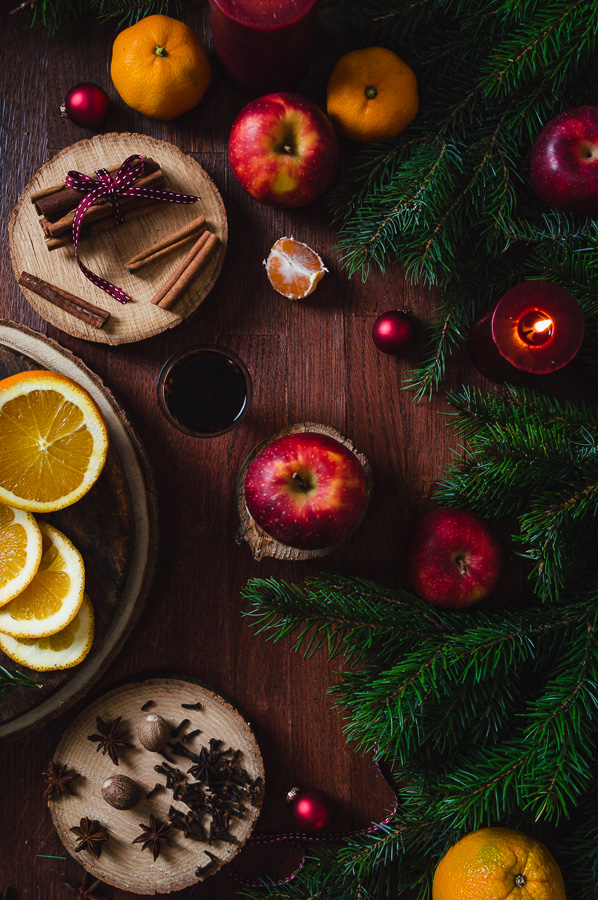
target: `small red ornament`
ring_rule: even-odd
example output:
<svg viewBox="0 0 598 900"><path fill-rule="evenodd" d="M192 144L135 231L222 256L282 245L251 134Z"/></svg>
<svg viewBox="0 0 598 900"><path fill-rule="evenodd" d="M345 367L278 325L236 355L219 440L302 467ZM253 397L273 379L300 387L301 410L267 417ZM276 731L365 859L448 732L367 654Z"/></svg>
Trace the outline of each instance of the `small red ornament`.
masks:
<svg viewBox="0 0 598 900"><path fill-rule="evenodd" d="M94 129L99 128L107 117L110 106L110 100L104 89L93 83L81 83L72 87L68 93L60 109L60 114L79 126Z"/></svg>
<svg viewBox="0 0 598 900"><path fill-rule="evenodd" d="M386 354L399 355L406 353L412 345L414 334L414 326L412 317L404 311L392 310L381 314L374 323L372 331L373 340L377 348Z"/></svg>
<svg viewBox="0 0 598 900"><path fill-rule="evenodd" d="M288 792L286 800L291 804L291 810L296 824L304 831L320 831L325 828L333 816L334 806L330 798L322 791L315 789L307 789L293 788Z"/></svg>

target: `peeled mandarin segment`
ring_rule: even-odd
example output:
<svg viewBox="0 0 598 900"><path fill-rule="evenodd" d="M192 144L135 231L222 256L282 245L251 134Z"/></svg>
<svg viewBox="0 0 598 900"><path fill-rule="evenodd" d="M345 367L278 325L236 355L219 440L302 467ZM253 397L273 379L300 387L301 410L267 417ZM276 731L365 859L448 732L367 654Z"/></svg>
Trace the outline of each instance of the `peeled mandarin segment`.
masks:
<svg viewBox="0 0 598 900"><path fill-rule="evenodd" d="M0 607L4 606L23 591L31 581L37 572L42 557L42 535L34 517L29 513L0 504Z"/></svg>
<svg viewBox="0 0 598 900"><path fill-rule="evenodd" d="M265 264L269 280L275 290L290 299L303 299L313 292L318 283L327 271L320 256L306 245L292 238L283 237L276 241Z"/></svg>
<svg viewBox="0 0 598 900"><path fill-rule="evenodd" d="M61 532L46 523L39 523L43 541L42 556L38 571L28 586L4 608L0 609L0 632L19 638L39 638L54 634L67 626L76 615L82 603L85 578L83 560L74 546Z"/></svg>
<svg viewBox="0 0 598 900"><path fill-rule="evenodd" d="M94 632L94 617L93 608L88 596L84 595L83 602L76 616L64 629L53 635L36 639L19 639L0 633L0 649L15 662L36 671L47 671L70 668L82 662L88 654L93 644Z"/></svg>
<svg viewBox="0 0 598 900"><path fill-rule="evenodd" d="M108 436L101 413L87 392L70 379L54 373L42 371L21 373L0 382L0 501L35 512L47 512L63 508L81 498L97 480L104 464L108 446Z"/></svg>

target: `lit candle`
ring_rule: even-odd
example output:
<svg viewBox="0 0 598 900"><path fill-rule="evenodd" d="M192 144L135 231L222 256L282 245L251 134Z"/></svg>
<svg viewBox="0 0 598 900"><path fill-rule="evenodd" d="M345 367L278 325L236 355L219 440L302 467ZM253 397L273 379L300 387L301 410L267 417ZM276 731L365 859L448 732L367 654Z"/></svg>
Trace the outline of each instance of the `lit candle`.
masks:
<svg viewBox="0 0 598 900"><path fill-rule="evenodd" d="M571 361L578 351L584 335L584 319L579 305L570 293L550 282L538 280L523 283L510 290L491 308L481 315L472 328L468 337L468 349L471 360L478 371L493 382L518 381L524 373L547 374L558 370Z"/></svg>
<svg viewBox="0 0 598 900"><path fill-rule="evenodd" d="M214 51L223 69L235 86L244 93L252 96L295 88L307 69L315 24L316 0L209 0L210 18Z"/></svg>

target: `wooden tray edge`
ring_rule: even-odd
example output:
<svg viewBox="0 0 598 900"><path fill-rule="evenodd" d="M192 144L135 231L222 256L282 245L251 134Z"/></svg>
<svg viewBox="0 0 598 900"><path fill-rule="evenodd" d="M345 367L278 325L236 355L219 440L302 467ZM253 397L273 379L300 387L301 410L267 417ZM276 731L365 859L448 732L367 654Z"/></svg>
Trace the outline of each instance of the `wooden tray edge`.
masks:
<svg viewBox="0 0 598 900"><path fill-rule="evenodd" d="M7 328L40 341L60 356L65 358L97 388L116 414L135 454L146 489L144 493L147 507L147 549L143 571L139 576L139 585L134 608L129 620L123 628L114 646L98 660L97 669L82 680L85 662L70 681L36 708L0 726L0 740L7 737L19 738L36 728L41 727L78 701L100 677L122 648L139 618L146 600L156 569L159 534L158 503L153 471L146 452L127 417L112 393L103 383L99 377L71 352L52 339L23 325L0 318L0 330ZM136 536L139 541L139 515L132 497ZM136 572L128 571L122 596L131 591L130 580ZM124 467L125 463L119 453L119 458ZM21 352L28 353L21 347L17 347Z"/></svg>

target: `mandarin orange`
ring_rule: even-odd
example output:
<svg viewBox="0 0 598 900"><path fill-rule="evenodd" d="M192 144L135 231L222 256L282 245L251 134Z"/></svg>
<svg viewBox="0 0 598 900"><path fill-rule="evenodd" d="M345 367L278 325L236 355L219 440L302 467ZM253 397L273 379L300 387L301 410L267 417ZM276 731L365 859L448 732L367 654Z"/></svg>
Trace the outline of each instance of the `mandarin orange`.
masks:
<svg viewBox="0 0 598 900"><path fill-rule="evenodd" d="M204 95L211 81L211 67L206 51L191 28L182 22L164 15L152 15L142 19L119 34L114 42L111 65L111 75L115 88L126 104L149 117L165 121L173 119L196 106Z"/></svg>
<svg viewBox="0 0 598 900"><path fill-rule="evenodd" d="M296 240L292 237L282 237L275 242L268 257L264 262L269 280L274 289L287 298L296 300L305 298L314 291L318 283L327 271L322 260L318 254L305 244Z"/></svg>
<svg viewBox="0 0 598 900"><path fill-rule="evenodd" d="M434 875L432 900L529 900L566 900L565 886L561 872L554 858L545 846L534 838L515 830L499 827L481 828L467 835L451 847L439 863Z"/></svg>
<svg viewBox="0 0 598 900"><path fill-rule="evenodd" d="M409 125L417 113L419 106L416 77L410 67L391 51L381 47L370 47L346 53L336 64L327 86L327 112L334 125L348 138L364 143L397 136Z"/></svg>

